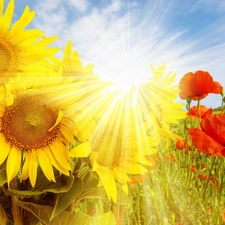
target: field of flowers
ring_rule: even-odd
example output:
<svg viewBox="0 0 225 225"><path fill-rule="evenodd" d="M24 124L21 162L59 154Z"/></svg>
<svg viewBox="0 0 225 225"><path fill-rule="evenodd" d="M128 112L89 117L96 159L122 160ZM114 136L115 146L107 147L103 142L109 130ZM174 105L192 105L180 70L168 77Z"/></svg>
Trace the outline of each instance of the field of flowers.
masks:
<svg viewBox="0 0 225 225"><path fill-rule="evenodd" d="M36 13L27 6L19 19L11 25L14 12L14 0L10 0L4 8L4 0L0 0L0 225L104 225L225 225L225 183L224 179L225 133L224 95L223 88L207 71L186 72L178 84L173 84L177 75L167 70L165 64L149 68L149 81L137 87L133 86L127 91L121 90L112 82L100 79L93 72L93 65L83 66L77 51L73 50L72 41L68 41L63 50L62 60L54 55L60 48L49 47L58 37L46 37L43 31L36 29L26 29ZM218 111L200 104L210 93L221 99L221 106ZM175 101L178 96L185 102L187 110L183 110L184 105Z"/></svg>

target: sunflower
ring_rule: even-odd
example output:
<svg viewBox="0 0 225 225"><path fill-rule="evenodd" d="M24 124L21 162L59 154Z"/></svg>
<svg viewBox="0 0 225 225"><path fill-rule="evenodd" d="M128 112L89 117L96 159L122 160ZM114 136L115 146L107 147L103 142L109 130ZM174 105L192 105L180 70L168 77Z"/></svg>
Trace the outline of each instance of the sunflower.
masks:
<svg viewBox="0 0 225 225"><path fill-rule="evenodd" d="M64 56L63 54L62 64L63 76L73 77L75 79L79 79L79 80L83 78L83 79L92 78L94 77L93 70L93 65L91 65L89 64L83 67L79 56L78 51L74 51L72 47L72 41L68 41L66 46L64 50Z"/></svg>
<svg viewBox="0 0 225 225"><path fill-rule="evenodd" d="M27 5L23 13L19 19L11 27L11 23L13 15L14 9L14 0L10 0L8 6L3 14L4 4L4 0L0 0L0 71L1 75L0 82L2 84L6 83L11 78L15 78L18 72L22 72L32 70L35 65L40 61L45 58L55 53L60 49L56 48L45 48L54 41L55 41L57 37L45 38L41 30L33 29L28 29L24 30L29 23L31 22L35 15L35 11L30 11Z"/></svg>
<svg viewBox="0 0 225 225"><path fill-rule="evenodd" d="M74 144L75 125L72 117L73 113L65 105L66 101L60 101L64 98L59 98L60 94L65 94L64 89L66 91L68 83L59 83L59 76L39 76L39 81L28 82L27 87L19 78L14 79L15 83L11 85L11 90L13 97L13 101L11 105L4 104L0 104L0 143L2 150L0 156L0 165L6 160L6 166L7 180L8 184L18 173L22 167L21 177L23 181L29 178L31 185L35 186L37 174L37 168L39 165L48 180L55 181L54 172L55 167L59 172L69 176L70 166L69 161L68 148L70 144ZM42 87L40 86L41 80L46 84ZM30 87L32 83L32 89Z"/></svg>
<svg viewBox="0 0 225 225"><path fill-rule="evenodd" d="M108 91L112 84L111 82L99 80L98 75L94 74L93 70L94 66L90 64L83 66L79 55L77 50L73 50L72 42L68 41L65 47L63 56L62 60L55 57L51 57L52 62L46 61L46 60L42 62L45 66L56 71L57 72L61 71L62 75L62 79L64 83L69 83L64 91L68 93L66 96L67 100L66 101L71 105L67 105L67 107L70 107L72 112L74 116L74 120L77 126L75 127L76 137L78 137L79 141L84 142L88 141L90 137L93 132L95 125L94 118L100 118L104 111L106 105L104 100L108 98L111 99L114 97L114 94ZM79 99L79 103L77 104L77 99ZM75 102L75 105L70 103ZM69 98L72 101L68 101Z"/></svg>
<svg viewBox="0 0 225 225"><path fill-rule="evenodd" d="M89 118L92 118L97 116L98 118L100 112L99 108L104 108L105 104L104 102L105 98L105 95L114 95L108 92L113 83L106 81L100 80L97 74L94 74L94 65L88 64L83 66L77 50L73 50L72 42L68 41L65 47L63 56L62 60L59 59L53 56L50 57L51 61L45 60L41 63L46 67L56 71L62 73L62 78L64 82L69 82L71 85L67 87L68 98L73 98L77 96L82 100L78 103L80 104L73 107L79 113L74 117L79 118L84 115L85 111ZM80 90L78 94L74 95L74 88ZM83 123L80 120L75 123ZM81 98L80 94L84 94ZM84 117L87 118L87 116Z"/></svg>
<svg viewBox="0 0 225 225"><path fill-rule="evenodd" d="M178 123L179 119L182 119L186 117L186 113L182 109L183 104L178 103L174 102L178 95L179 91L176 84L175 86L173 83L176 77L176 74L172 74L172 72L166 73L165 63L157 68L151 67L153 72L153 77L146 83L141 86L138 90L137 102L137 106L141 109L143 116L144 120L149 128L149 132L153 135L158 136L158 140L165 139L167 143L170 138L177 138L177 136L171 133L170 124Z"/></svg>
<svg viewBox="0 0 225 225"><path fill-rule="evenodd" d="M127 183L130 179L129 174L143 174L147 172L147 169L143 165L152 165L144 156L144 155L156 153L157 151L148 138L143 124L139 123L138 115L134 108L130 108L124 111L123 102L118 101L114 104L108 105L103 118L99 121L93 134L90 139L91 147L92 150L89 157L92 168L98 175L99 179L99 185L103 185L109 200L112 199L115 203L117 200L117 186L121 186L124 191L128 194L128 188ZM72 150L69 154L74 157L75 152Z"/></svg>

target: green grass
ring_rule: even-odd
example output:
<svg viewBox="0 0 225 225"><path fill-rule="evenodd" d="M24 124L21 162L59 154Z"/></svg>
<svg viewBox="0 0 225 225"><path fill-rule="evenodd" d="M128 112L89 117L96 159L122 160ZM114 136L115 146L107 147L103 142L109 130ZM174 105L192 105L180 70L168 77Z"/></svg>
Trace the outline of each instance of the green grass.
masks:
<svg viewBox="0 0 225 225"><path fill-rule="evenodd" d="M220 225L225 224L222 218L222 214L225 207L225 157L211 157L202 153L197 151L191 144L189 139L190 150L185 149L181 150L175 148L173 140L171 142L168 149L160 148L157 157L158 159L156 164L153 168L149 168L149 174L144 179L137 176L135 178L141 182L129 185L129 193L130 203L124 203L116 204L102 200L98 200L98 204L93 200L93 208L97 209L101 209L97 214L103 213L108 211L112 211L116 218L116 225ZM199 123L190 119L180 121L180 124L171 126L171 131L187 139L187 127L198 127Z"/></svg>

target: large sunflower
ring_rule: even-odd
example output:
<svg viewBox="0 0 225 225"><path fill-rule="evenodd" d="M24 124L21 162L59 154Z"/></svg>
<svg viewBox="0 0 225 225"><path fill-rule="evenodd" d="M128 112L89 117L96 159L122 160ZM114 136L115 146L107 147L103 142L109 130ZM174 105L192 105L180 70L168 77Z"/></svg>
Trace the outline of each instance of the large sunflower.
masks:
<svg viewBox="0 0 225 225"><path fill-rule="evenodd" d="M26 26L31 22L35 15L35 11L30 11L27 5L20 19L16 21L11 28L11 23L14 11L14 0L10 0L8 6L3 14L4 4L4 0L0 0L0 74L0 84L7 82L10 78L14 78L16 76L17 72L21 72L33 69L34 65L43 59L55 53L60 49L56 48L45 48L54 41L58 37L45 38L41 30L33 29L25 30Z"/></svg>
<svg viewBox="0 0 225 225"><path fill-rule="evenodd" d="M99 80L98 75L94 74L93 70L94 66L89 64L83 66L79 55L77 50L73 50L72 42L68 41L65 47L63 56L62 61L54 57L51 57L53 63L49 63L46 59L44 62L47 67L57 71L61 70L62 74L62 78L65 83L69 83L71 85L67 85L65 92L69 93L66 97L68 103L76 102L76 98L79 98L79 104L68 105L73 113L75 122L77 126L75 128L76 135L82 143L83 142L88 140L95 126L95 121L94 123L93 118L99 118L104 111L106 105L105 102L108 96L109 99L106 101L110 102L110 100L115 95L108 91L112 84L111 82ZM72 101L68 101L69 98Z"/></svg>
<svg viewBox="0 0 225 225"><path fill-rule="evenodd" d="M131 108L124 111L123 102L118 102L114 104L108 105L108 106L103 117L98 122L97 126L94 133L90 139L92 150L90 156L90 162L92 166L92 170L98 174L100 183L99 184L103 186L109 199L112 199L115 203L117 200L117 186L120 185L127 194L128 192L127 182L130 181L129 174L143 174L147 172L147 169L142 165L151 165L149 161L143 156L156 153L156 150L146 133L144 125L139 122L139 116L135 109ZM74 156L75 151L72 150L69 155Z"/></svg>
<svg viewBox="0 0 225 225"><path fill-rule="evenodd" d="M14 97L11 105L1 104L0 107L0 146L1 144L0 165L6 160L6 164L7 182L9 183L18 173L21 167L22 168L22 172L21 176L22 180L29 178L32 186L35 186L38 164L49 181L55 181L54 172L53 167L63 174L68 175L70 170L68 150L69 143L74 144L75 125L73 119L70 117L74 114L65 106L66 101L61 101L60 95L65 93L63 92L68 84L59 83L59 76L50 76L45 78L40 76L37 85L40 89L35 89L35 82L31 82L28 82L28 88L25 88L26 85L22 84L21 80L13 79L17 83L11 86L12 92ZM41 78L45 84L42 89L40 86ZM32 90L29 86L32 83ZM21 88L18 88L19 84L21 84Z"/></svg>
<svg viewBox="0 0 225 225"><path fill-rule="evenodd" d="M149 131L151 135L155 135L155 138L167 140L167 142L171 138L176 138L177 136L172 133L170 127L170 123L178 123L179 119L185 118L186 114L182 108L183 104L174 102L178 95L179 91L176 85L173 84L176 76L177 75L170 72L166 73L165 63L157 68L152 68L153 73L153 77L148 82L144 84L138 89L137 94L137 106L141 109L143 117L147 126L149 127Z"/></svg>
<svg viewBox="0 0 225 225"><path fill-rule="evenodd" d="M78 112L82 111L82 116L84 116L84 112L86 111L89 117L93 118L95 113L99 114L99 109L105 106L104 100L106 95L112 84L112 83L108 81L99 80L98 75L94 73L94 65L88 64L83 66L77 50L73 50L72 42L68 41L65 47L63 56L62 60L59 59L53 56L51 58L51 62L44 60L42 63L47 67L56 71L61 71L64 82L71 82L70 88L68 85L66 92L70 93L68 97L75 97L74 92L74 86L77 90L79 88L80 92L75 94L81 99L79 94L83 93L82 100L79 104L74 107ZM79 114L77 118L79 118L81 114L77 113ZM80 123L80 121L77 122Z"/></svg>

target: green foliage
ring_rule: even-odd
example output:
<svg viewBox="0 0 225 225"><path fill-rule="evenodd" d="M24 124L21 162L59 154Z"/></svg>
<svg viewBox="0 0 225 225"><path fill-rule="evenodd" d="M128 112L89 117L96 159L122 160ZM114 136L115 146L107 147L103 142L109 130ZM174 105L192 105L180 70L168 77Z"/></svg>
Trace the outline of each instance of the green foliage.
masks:
<svg viewBox="0 0 225 225"><path fill-rule="evenodd" d="M47 192L56 193L62 193L66 192L70 190L72 185L73 185L74 178L68 176L63 175L56 177L56 182L52 182L48 180L44 177L41 177L44 179L42 180L41 181L39 177L37 184L34 189L29 190L13 189L9 189L8 192L12 194L14 194L21 198L25 198L28 197L42 194Z"/></svg>
<svg viewBox="0 0 225 225"><path fill-rule="evenodd" d="M22 208L31 213L41 222L38 223L42 222L45 225L62 225L64 224L73 225L75 220L75 215L72 213L74 212L64 211L60 213L52 219L51 218L52 213L54 208L50 206L46 205L35 204L30 202L23 202L18 200L17 204ZM29 225L33 224L33 219L32 216L30 221L29 219L27 225L29 224ZM27 219L25 216L25 220Z"/></svg>
<svg viewBox="0 0 225 225"><path fill-rule="evenodd" d="M103 214L98 216L92 217L94 216L89 216L89 215L82 212L77 213L77 215L75 221L76 224L89 225L106 225L104 224L111 225L116 225L116 222L113 213L109 211L109 212Z"/></svg>
<svg viewBox="0 0 225 225"><path fill-rule="evenodd" d="M56 199L56 202L53 211L51 215L51 219L55 218L58 215L64 211L69 205L73 203L82 192L83 186L82 180L79 178L75 178L72 187L67 192L59 194L58 195Z"/></svg>
<svg viewBox="0 0 225 225"><path fill-rule="evenodd" d="M225 181L224 177L225 165L225 161L224 157L211 157L202 153L197 151L189 139L187 133L188 128L199 127L199 121L186 118L179 123L171 125L171 131L175 134L187 140L187 146L182 150L176 149L175 144L171 141L167 149L161 148L155 156L158 161L151 167L147 168L150 172L146 175L134 175L137 182L133 184L129 183L129 194L127 195L119 184L117 186L117 203L109 202L103 186L99 183L98 175L94 172L90 172L89 164L87 159L81 160L74 160L74 169L69 177L55 171L56 182L48 181L42 171L38 170L36 185L33 189L28 180L22 181L15 179L7 187L6 180L5 164L1 165L0 170L0 185L2 188L0 192L0 212L1 224L6 225L14 225L15 220L10 210L11 204L11 199L15 199L15 203L18 208L22 209L23 225L72 225L76 224L89 225L147 225L151 224L164 225L212 225L220 225L224 224L222 216L225 206Z"/></svg>

